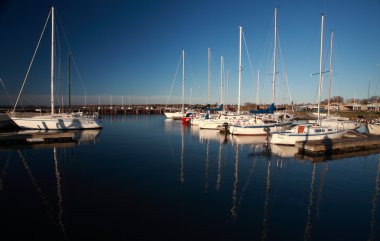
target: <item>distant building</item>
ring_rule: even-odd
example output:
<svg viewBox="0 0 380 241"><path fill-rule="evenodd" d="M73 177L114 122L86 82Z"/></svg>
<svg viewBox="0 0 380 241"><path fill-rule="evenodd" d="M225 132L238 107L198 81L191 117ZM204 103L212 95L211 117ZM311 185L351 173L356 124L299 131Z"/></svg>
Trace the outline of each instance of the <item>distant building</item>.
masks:
<svg viewBox="0 0 380 241"><path fill-rule="evenodd" d="M362 104L354 103L348 103L350 104L345 104L344 107L345 107L349 110L356 111L363 111L367 110L367 106Z"/></svg>
<svg viewBox="0 0 380 241"><path fill-rule="evenodd" d="M367 110L371 112L380 112L380 103L372 103L367 105Z"/></svg>

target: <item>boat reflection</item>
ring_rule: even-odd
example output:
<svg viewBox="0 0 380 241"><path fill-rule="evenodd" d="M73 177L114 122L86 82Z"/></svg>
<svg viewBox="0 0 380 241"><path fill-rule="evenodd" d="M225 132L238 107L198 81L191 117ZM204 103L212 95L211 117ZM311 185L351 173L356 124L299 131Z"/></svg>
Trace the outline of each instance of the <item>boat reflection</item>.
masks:
<svg viewBox="0 0 380 241"><path fill-rule="evenodd" d="M100 134L102 130L100 129L88 129L86 130L76 130L75 132L78 144L95 144L98 142Z"/></svg>
<svg viewBox="0 0 380 241"><path fill-rule="evenodd" d="M21 148L36 149L41 149L46 148L50 149L55 147L58 148L67 148L82 144L95 144L98 142L100 134L102 130L98 129L88 129L86 130L71 130L67 131L47 130L20 130L12 132L3 133L2 137L4 144L0 146L0 149L5 150L16 150Z"/></svg>

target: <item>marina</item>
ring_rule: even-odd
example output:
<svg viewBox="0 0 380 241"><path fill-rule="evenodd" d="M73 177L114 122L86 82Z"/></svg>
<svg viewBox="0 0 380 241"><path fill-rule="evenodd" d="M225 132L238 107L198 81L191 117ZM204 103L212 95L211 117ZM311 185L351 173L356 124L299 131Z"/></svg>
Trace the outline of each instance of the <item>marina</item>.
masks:
<svg viewBox="0 0 380 241"><path fill-rule="evenodd" d="M199 1L108 1L101 5L99 1L23 1L21 5L9 0L0 4L2 30L0 67L0 233L3 240L58 241L97 240L175 240L260 241L380 240L380 97L377 93L379 79L380 1L348 1L343 5L335 1L313 2L299 1L287 2L243 0L237 5L231 1Z"/></svg>

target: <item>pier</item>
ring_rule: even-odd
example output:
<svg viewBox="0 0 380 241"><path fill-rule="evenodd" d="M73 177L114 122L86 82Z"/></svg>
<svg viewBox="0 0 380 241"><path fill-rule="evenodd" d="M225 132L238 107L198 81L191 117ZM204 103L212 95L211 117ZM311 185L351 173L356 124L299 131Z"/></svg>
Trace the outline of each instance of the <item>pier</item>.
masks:
<svg viewBox="0 0 380 241"><path fill-rule="evenodd" d="M359 134L353 137L346 137L338 139L328 139L320 140L302 141L296 142L295 147L297 147L299 151L299 154L304 155L315 157L320 156L326 156L331 155L353 153L362 152L366 152L374 150L380 152L380 136Z"/></svg>
<svg viewBox="0 0 380 241"><path fill-rule="evenodd" d="M30 146L42 144L67 143L74 143L78 140L75 132L41 132L33 131L35 132L29 131L10 133L0 133L0 141L1 149L6 149L7 147L22 146Z"/></svg>

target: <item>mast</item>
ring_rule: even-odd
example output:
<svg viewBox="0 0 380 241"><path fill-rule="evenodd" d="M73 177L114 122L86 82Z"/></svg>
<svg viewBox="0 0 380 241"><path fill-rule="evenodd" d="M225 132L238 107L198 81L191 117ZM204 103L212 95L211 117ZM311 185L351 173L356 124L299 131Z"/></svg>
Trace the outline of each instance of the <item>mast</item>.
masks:
<svg viewBox="0 0 380 241"><path fill-rule="evenodd" d="M208 49L208 104L210 103L211 93L211 51L209 47Z"/></svg>
<svg viewBox="0 0 380 241"><path fill-rule="evenodd" d="M333 45L334 33L332 30L331 34L330 49L330 55L329 72L329 76L328 93L328 116L330 116L330 94L331 90L332 74L332 57Z"/></svg>
<svg viewBox="0 0 380 241"><path fill-rule="evenodd" d="M71 110L71 54L69 51L68 56L68 86L69 102L69 110Z"/></svg>
<svg viewBox="0 0 380 241"><path fill-rule="evenodd" d="M54 49L55 45L54 38L54 30L55 32L54 25L54 6L52 6L51 12L52 10L51 28L51 114L53 115L55 111L54 110Z"/></svg>
<svg viewBox="0 0 380 241"><path fill-rule="evenodd" d="M320 69L319 74L320 78L319 82L318 97L318 118L317 122L320 126L321 123L320 122L320 102L322 87L323 76L322 75L322 71L323 53L323 48L324 30L324 14L322 14L321 27L321 35L320 52Z"/></svg>
<svg viewBox="0 0 380 241"><path fill-rule="evenodd" d="M223 77L224 73L224 58L225 57L221 56L221 73L220 88L220 104L224 103L223 102L223 79L224 75Z"/></svg>
<svg viewBox="0 0 380 241"><path fill-rule="evenodd" d="M257 82L256 97L256 106L258 110L259 100L259 91L260 77L259 71L258 69L257 76L258 80Z"/></svg>
<svg viewBox="0 0 380 241"><path fill-rule="evenodd" d="M182 50L182 62L183 60L182 65L183 63L182 73L183 77L182 75L182 106L181 111L182 113L186 112L184 110L184 103L185 87L185 50Z"/></svg>
<svg viewBox="0 0 380 241"><path fill-rule="evenodd" d="M238 110L237 112L239 116L240 114L240 101L241 85L241 81L242 63L242 28L240 25L239 29L240 31L239 46L239 59L238 76Z"/></svg>
<svg viewBox="0 0 380 241"><path fill-rule="evenodd" d="M274 60L273 67L273 71L272 88L272 103L275 103L275 90L276 72L276 61L277 43L277 12L278 8L276 6L275 11L275 15L274 38L274 45L273 62Z"/></svg>

